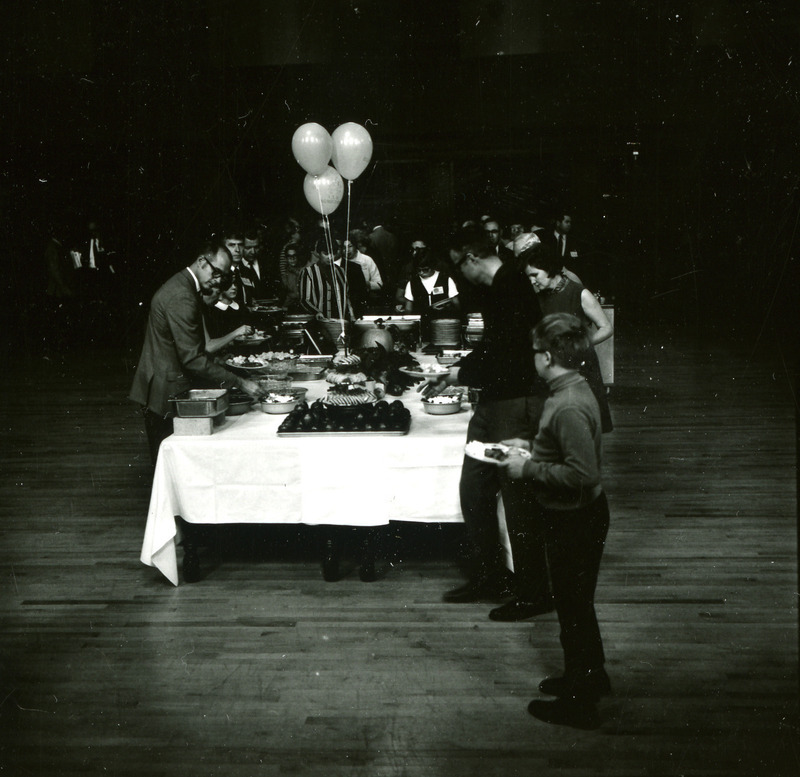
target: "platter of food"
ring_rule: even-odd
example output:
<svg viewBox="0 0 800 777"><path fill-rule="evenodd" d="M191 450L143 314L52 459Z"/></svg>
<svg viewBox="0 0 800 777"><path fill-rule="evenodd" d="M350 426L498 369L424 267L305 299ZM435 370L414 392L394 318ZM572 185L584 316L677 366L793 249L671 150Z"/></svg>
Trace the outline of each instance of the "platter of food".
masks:
<svg viewBox="0 0 800 777"><path fill-rule="evenodd" d="M439 364L433 364L429 363L416 367L400 367L400 372L415 378L426 379L434 377L441 377L449 373L449 368Z"/></svg>
<svg viewBox="0 0 800 777"><path fill-rule="evenodd" d="M278 428L277 433L278 437L322 436L326 437L364 435L402 436L408 434L411 423L410 411L398 400L390 402L382 400L373 405L350 407L331 407L318 400L309 406L307 402L302 403L288 415Z"/></svg>
<svg viewBox="0 0 800 777"><path fill-rule="evenodd" d="M252 345L257 345L266 342L269 338L265 332L258 330L249 335L241 335L234 339L236 343Z"/></svg>
<svg viewBox="0 0 800 777"><path fill-rule="evenodd" d="M307 389L303 387L298 387L268 392L260 401L261 408L264 413L271 414L286 414L291 412L304 400Z"/></svg>
<svg viewBox="0 0 800 777"><path fill-rule="evenodd" d="M514 455L518 455L524 458L530 458L530 452L522 448L510 447L501 443L484 443L477 441L471 441L465 445L465 454L471 458L490 464L498 465Z"/></svg>
<svg viewBox="0 0 800 777"><path fill-rule="evenodd" d="M286 373L296 367L298 357L293 353L269 351L250 355L238 355L228 358L226 362L229 366L241 369L253 371L279 372Z"/></svg>

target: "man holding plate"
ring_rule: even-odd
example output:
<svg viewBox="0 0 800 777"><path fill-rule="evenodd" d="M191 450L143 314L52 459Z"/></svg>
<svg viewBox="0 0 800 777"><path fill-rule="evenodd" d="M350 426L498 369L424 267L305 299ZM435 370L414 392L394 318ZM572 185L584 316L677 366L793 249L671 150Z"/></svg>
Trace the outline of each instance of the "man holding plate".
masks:
<svg viewBox="0 0 800 777"><path fill-rule="evenodd" d="M547 391L546 384L537 375L530 345L530 332L542 317L537 298L519 269L502 262L484 234L475 230L462 230L451 240L450 259L466 282L483 289L482 311L485 327L484 338L473 351L454 364L445 376L432 376L420 389L425 396L436 395L448 385L464 385L481 390L468 430L468 440L489 444L513 438L526 438L522 431L535 436ZM443 595L446 602L456 603L514 598L489 612L490 619L501 621L517 621L553 610L545 557L543 531L529 521L533 496L530 484L510 480L495 463L466 456L463 461L460 483L461 508L467 530L470 569L467 583ZM513 579L505 563L505 551L501 544L497 508L497 495L502 494L514 565Z"/></svg>

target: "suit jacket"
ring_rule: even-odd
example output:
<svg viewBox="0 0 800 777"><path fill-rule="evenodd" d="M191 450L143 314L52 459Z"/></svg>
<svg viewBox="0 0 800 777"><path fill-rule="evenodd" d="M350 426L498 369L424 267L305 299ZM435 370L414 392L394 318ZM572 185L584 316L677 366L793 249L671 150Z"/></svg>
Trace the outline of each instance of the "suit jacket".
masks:
<svg viewBox="0 0 800 777"><path fill-rule="evenodd" d="M266 264L263 260L259 260L260 278L252 266L246 266L243 261L240 267L240 277L246 305L250 305L254 300L280 297L280 282L277 278L269 276Z"/></svg>
<svg viewBox="0 0 800 777"><path fill-rule="evenodd" d="M216 363L205 353L205 339L202 320L202 300L195 286L195 281L187 269L183 269L163 284L152 298L144 343L129 396L133 400L162 416L172 415L172 409L168 401L171 396L191 388L208 387L220 387L227 388L241 385L240 378Z"/></svg>
<svg viewBox="0 0 800 777"><path fill-rule="evenodd" d="M559 241L551 231L548 236L556 250L557 254L562 256L563 266L574 274L584 280L586 269L578 242L571 235L565 235L565 245L563 254L561 254L561 247Z"/></svg>

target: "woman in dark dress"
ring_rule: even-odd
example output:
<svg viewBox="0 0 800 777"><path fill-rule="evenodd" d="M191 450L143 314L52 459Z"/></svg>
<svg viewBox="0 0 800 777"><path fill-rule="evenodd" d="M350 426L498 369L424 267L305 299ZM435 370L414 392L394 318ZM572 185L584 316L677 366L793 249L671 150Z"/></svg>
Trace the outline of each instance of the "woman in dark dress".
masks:
<svg viewBox="0 0 800 777"><path fill-rule="evenodd" d="M565 274L562 259L550 246L537 242L521 253L518 257L524 261L524 271L534 287L544 316L554 313L568 313L582 320L589 331L592 347L613 336L613 327L595 296L580 283ZM596 352L591 348L588 357L579 370L591 387L600 408L603 433L610 432L613 428L606 392Z"/></svg>

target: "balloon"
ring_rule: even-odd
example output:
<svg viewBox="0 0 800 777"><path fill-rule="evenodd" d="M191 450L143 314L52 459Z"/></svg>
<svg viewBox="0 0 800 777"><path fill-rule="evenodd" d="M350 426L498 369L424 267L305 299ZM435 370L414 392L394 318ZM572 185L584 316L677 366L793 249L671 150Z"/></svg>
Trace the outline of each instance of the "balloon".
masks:
<svg viewBox="0 0 800 777"><path fill-rule="evenodd" d="M333 167L327 166L323 173L315 176L310 174L306 175L303 186L306 198L310 205L318 212L323 215L329 214L336 210L344 195L344 184L341 176Z"/></svg>
<svg viewBox="0 0 800 777"><path fill-rule="evenodd" d="M371 137L365 128L352 122L348 122L337 127L332 134L333 149L331 159L332 163L345 179L351 181L357 178L366 168L372 157L373 146Z"/></svg>
<svg viewBox="0 0 800 777"><path fill-rule="evenodd" d="M306 123L297 129L292 138L292 152L300 166L308 173L312 175L320 175L325 171L331 158L332 148L332 138L326 129L317 123Z"/></svg>

